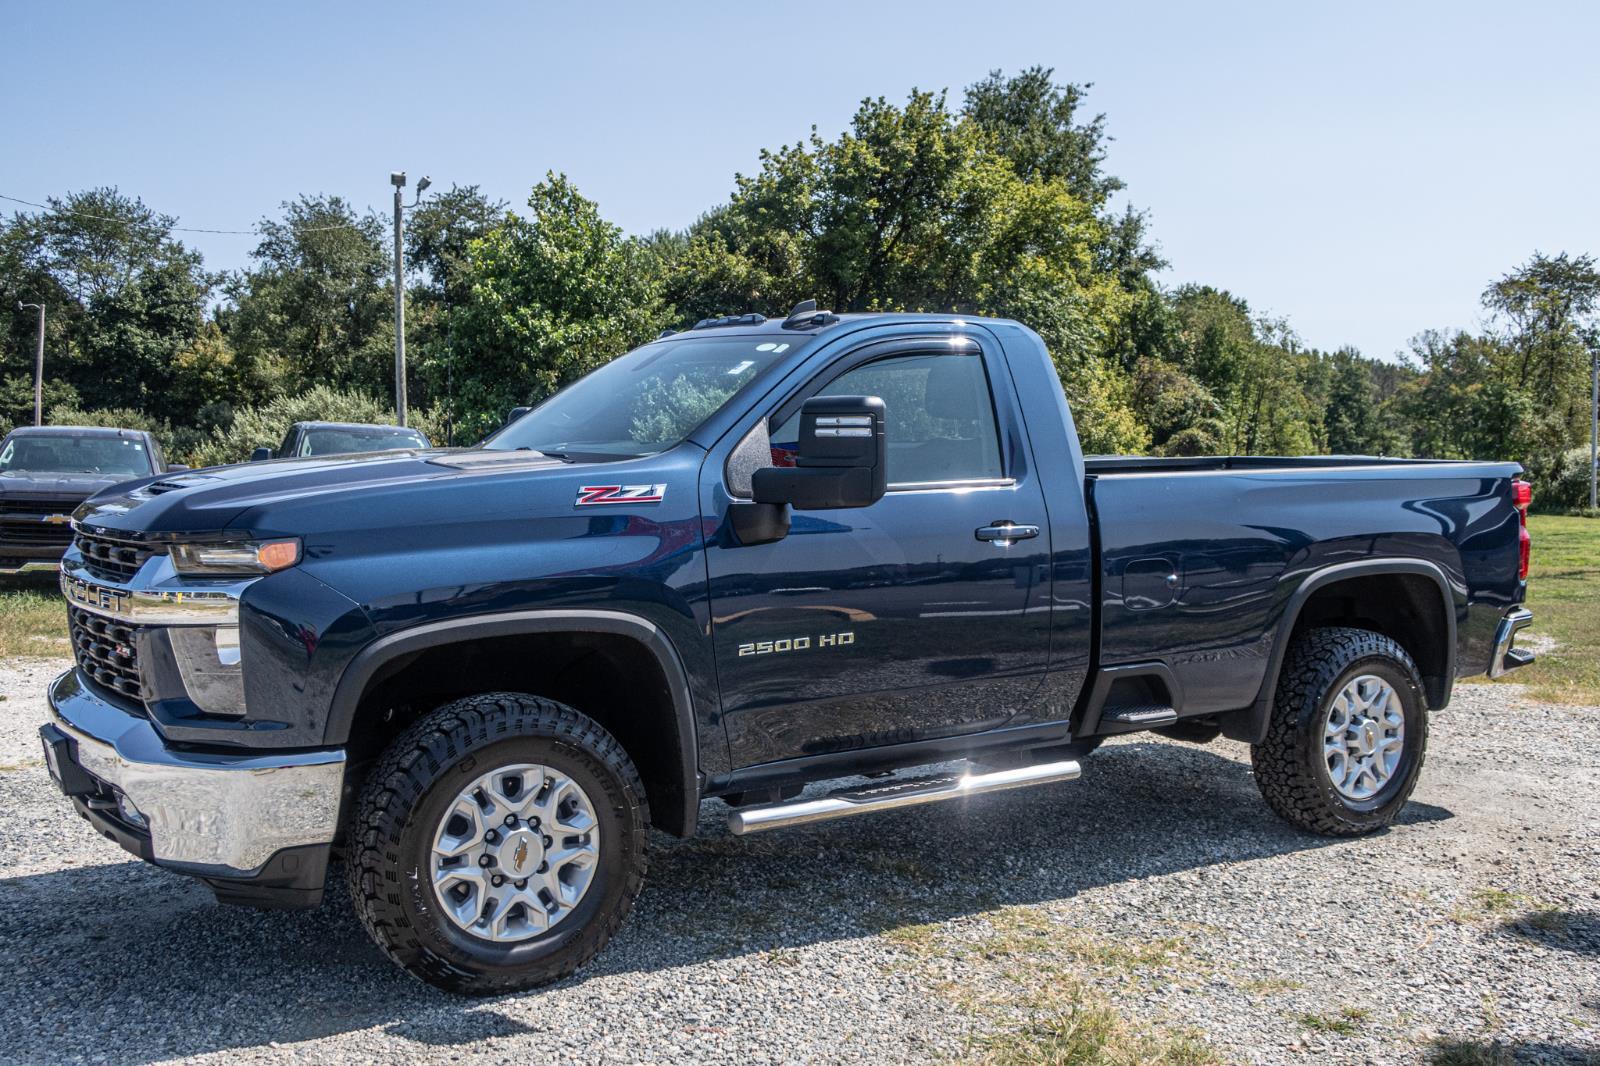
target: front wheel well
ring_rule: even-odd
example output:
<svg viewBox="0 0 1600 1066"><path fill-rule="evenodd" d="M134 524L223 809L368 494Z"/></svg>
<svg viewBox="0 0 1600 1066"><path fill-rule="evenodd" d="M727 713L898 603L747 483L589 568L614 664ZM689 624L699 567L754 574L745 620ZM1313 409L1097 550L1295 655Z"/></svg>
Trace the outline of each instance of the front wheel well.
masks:
<svg viewBox="0 0 1600 1066"><path fill-rule="evenodd" d="M676 701L666 673L654 652L637 639L611 632L531 632L460 640L402 654L389 661L367 682L351 720L346 751L350 769L345 792L358 791L366 772L400 732L427 713L453 700L488 692L522 692L567 704L595 720L617 739L639 770L654 825L678 836L691 835L694 781L682 768L694 765L695 751L685 750Z"/></svg>

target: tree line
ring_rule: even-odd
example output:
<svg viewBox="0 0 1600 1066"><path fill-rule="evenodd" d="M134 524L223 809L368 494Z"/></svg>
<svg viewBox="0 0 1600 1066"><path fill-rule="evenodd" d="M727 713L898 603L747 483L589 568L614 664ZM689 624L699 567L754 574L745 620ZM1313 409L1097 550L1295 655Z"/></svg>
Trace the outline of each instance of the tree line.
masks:
<svg viewBox="0 0 1600 1066"><path fill-rule="evenodd" d="M1589 358L1599 344L1600 273L1592 256L1535 253L1484 288L1481 331L1421 330L1401 363L1310 347L1282 320L1255 313L1241 295L1198 284L1165 289L1146 214L1111 204L1124 184L1105 170L1106 117L1085 110L1087 85L1057 82L1051 70L1036 67L1010 77L997 71L959 95L914 91L902 102L864 100L844 133L765 150L754 173L734 176L732 193L684 230L625 235L562 174L548 174L515 211L468 184L428 197L408 215L405 250L409 392L416 423L440 443L472 443L496 426L509 407L533 402L660 331L729 312L780 315L806 297L836 311L929 310L1013 317L1038 330L1050 348L1088 451L1174 455L1343 453L1521 460L1546 507L1586 502ZM385 420L392 402L393 288L387 219L333 195L302 195L260 223L247 268L213 273L175 230L177 220L112 187L52 197L44 208L0 221L0 429L31 420L34 312L17 310L18 300L48 304L46 404L51 422L119 424L156 430L175 457L197 463L237 462L299 418Z"/></svg>

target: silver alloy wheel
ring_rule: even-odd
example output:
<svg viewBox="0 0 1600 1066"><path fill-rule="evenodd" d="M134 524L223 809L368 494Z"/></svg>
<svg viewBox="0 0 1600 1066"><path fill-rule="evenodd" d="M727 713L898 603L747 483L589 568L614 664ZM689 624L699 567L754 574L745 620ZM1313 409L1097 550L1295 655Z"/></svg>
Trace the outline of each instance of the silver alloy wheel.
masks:
<svg viewBox="0 0 1600 1066"><path fill-rule="evenodd" d="M1383 789L1396 772L1404 750L1405 730L1404 708L1400 696L1388 682L1374 675L1366 674L1352 679L1330 702L1324 724L1323 752L1330 780L1342 796L1360 802L1370 799Z"/></svg>
<svg viewBox="0 0 1600 1066"><path fill-rule="evenodd" d="M553 768L533 764L518 764L491 769L462 789L437 826L431 853L433 887L442 907L455 925L474 936L497 943L527 940L558 924L582 900L592 881L599 855L599 828L590 799L579 785Z"/></svg>

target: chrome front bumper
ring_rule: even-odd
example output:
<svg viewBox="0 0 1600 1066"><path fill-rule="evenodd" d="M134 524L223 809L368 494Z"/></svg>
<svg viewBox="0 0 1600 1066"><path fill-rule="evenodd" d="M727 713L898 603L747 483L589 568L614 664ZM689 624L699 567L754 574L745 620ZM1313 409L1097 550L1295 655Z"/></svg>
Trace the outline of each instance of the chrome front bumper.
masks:
<svg viewBox="0 0 1600 1066"><path fill-rule="evenodd" d="M1535 659L1533 652L1513 647L1517 632L1531 624L1533 617L1532 611L1518 607L1503 617L1497 627L1494 647L1488 673L1489 678L1497 678L1514 669L1531 664Z"/></svg>
<svg viewBox="0 0 1600 1066"><path fill-rule="evenodd" d="M272 754L211 754L169 749L150 721L100 698L73 670L54 680L49 692L54 727L67 737L72 764L116 795L121 817L137 831L148 834L150 858L159 864L207 878L249 878L260 871L275 854L285 849L332 843L336 834L345 763L343 750ZM63 783L71 770L53 766L53 776Z"/></svg>

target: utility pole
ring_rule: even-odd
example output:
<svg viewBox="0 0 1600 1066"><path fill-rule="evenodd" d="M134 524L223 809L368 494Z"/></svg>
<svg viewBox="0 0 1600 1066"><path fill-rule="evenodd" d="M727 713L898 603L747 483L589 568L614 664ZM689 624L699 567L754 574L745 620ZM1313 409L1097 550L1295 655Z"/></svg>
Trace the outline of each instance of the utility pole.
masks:
<svg viewBox="0 0 1600 1066"><path fill-rule="evenodd" d="M1597 481L1600 477L1600 344L1591 351L1591 386L1592 402L1590 487L1589 506L1591 510L1600 508L1600 501L1597 501Z"/></svg>
<svg viewBox="0 0 1600 1066"><path fill-rule="evenodd" d="M392 172L390 181L394 186L393 221L394 290L395 306L395 403L398 424L403 427L407 425L406 374L405 355L403 261L403 190L406 184L406 172Z"/></svg>
<svg viewBox="0 0 1600 1066"><path fill-rule="evenodd" d="M390 179L394 189L394 252L395 336L395 398L397 421L400 426L407 426L407 401L404 317L403 212L406 208L414 208L419 204L423 193L432 184L428 175L421 178L416 185L417 199L410 205L403 204L403 191L407 181L406 172L392 172Z"/></svg>
<svg viewBox="0 0 1600 1066"><path fill-rule="evenodd" d="M34 424L39 427L45 425L45 304L25 304L19 301L15 308L25 312L28 306L38 310L38 345L34 350Z"/></svg>

